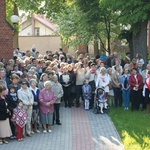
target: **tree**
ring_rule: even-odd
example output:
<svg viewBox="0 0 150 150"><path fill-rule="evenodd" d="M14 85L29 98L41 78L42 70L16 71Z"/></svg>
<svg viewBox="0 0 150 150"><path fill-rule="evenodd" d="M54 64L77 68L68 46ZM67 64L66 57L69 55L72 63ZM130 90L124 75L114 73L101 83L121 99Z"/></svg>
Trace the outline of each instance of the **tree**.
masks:
<svg viewBox="0 0 150 150"><path fill-rule="evenodd" d="M106 7L105 6L101 1L97 0L93 1L91 0L87 0L86 2L83 0L59 0L61 1L54 0L48 1L50 0L44 0L46 1L40 0L7 0L7 2L11 3L13 8L14 4L17 6L17 9L25 10L31 14L34 12L35 13L43 13L47 15L47 17L52 18L59 26L59 33L64 43L68 45L68 46L72 45L75 47L78 45L87 45L94 40L95 46L95 48L99 40L104 50L105 49L109 54L110 52L110 45L112 36L116 36L118 31L115 29L118 29L115 19L117 15L116 13L112 14L112 10ZM95 49L95 56L98 52L99 53L98 49L99 48ZM107 39L107 48L105 44L104 44Z"/></svg>
<svg viewBox="0 0 150 150"><path fill-rule="evenodd" d="M97 45L98 40L101 44L103 48L103 49L110 53L110 49L111 39L112 36L117 35L116 32L118 28L115 21L116 14L112 14L110 9L108 9L99 3L99 0L94 1L90 0L86 0L86 4L84 0L75 0L74 3L67 5L66 3L66 7L62 7L65 8L60 12L62 13L53 13L53 17L55 21L59 26L59 32L62 37L63 41L68 45L73 45L71 44L77 45L81 44L82 45L87 45L91 42L94 41L95 45L95 55L99 53ZM107 39L107 48L105 44L104 44Z"/></svg>
<svg viewBox="0 0 150 150"><path fill-rule="evenodd" d="M148 0L130 0L126 1L118 0L102 0L107 6L111 7L111 8L114 12L119 14L118 21L119 23L128 26L126 25L131 25L130 31L132 32L132 36L133 54L132 54L135 58L135 55L140 52L147 63L147 25L148 21L150 18L150 4Z"/></svg>
<svg viewBox="0 0 150 150"><path fill-rule="evenodd" d="M111 9L108 8L110 7L105 7L105 6L101 1L97 0L93 1L94 0L87 0L86 2L83 0L76 0L77 5L81 11L85 14L86 14L86 17L83 19L87 20L86 23L89 27L90 28L90 32L92 33L95 40L93 41L99 40L104 50L110 54L111 50L110 48L112 36L116 36L118 31L118 24L117 26L115 19L116 21L117 14L114 13L113 14ZM107 42L106 46L104 43L105 43L105 41L107 41L106 44Z"/></svg>

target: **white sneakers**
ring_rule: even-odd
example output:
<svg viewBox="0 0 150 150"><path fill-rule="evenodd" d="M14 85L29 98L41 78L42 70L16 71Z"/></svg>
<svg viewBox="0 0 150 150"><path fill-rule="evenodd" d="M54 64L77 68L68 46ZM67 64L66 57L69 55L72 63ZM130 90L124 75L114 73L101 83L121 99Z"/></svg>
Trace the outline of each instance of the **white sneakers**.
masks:
<svg viewBox="0 0 150 150"><path fill-rule="evenodd" d="M31 131L31 134L40 133L40 131L38 130L34 131Z"/></svg>
<svg viewBox="0 0 150 150"><path fill-rule="evenodd" d="M46 132L52 133L52 130L49 129L48 131L44 130L43 129L43 133L48 133Z"/></svg>
<svg viewBox="0 0 150 150"><path fill-rule="evenodd" d="M43 133L46 133L48 131L44 130Z"/></svg>
<svg viewBox="0 0 150 150"><path fill-rule="evenodd" d="M53 132L51 131L53 130L48 130L49 133Z"/></svg>
<svg viewBox="0 0 150 150"><path fill-rule="evenodd" d="M128 110L130 108L126 107L125 106L124 110Z"/></svg>
<svg viewBox="0 0 150 150"><path fill-rule="evenodd" d="M34 131L37 133L40 133L40 131L38 130Z"/></svg>

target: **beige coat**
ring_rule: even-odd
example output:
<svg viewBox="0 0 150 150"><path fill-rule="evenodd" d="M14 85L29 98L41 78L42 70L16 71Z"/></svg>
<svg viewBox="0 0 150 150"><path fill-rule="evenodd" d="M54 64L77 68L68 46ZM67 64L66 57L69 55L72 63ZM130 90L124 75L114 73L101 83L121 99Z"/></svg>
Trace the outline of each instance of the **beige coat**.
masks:
<svg viewBox="0 0 150 150"><path fill-rule="evenodd" d="M118 88L119 88L118 84L122 83L120 82L121 74L117 74L117 72L114 72L111 77L112 79L112 86Z"/></svg>

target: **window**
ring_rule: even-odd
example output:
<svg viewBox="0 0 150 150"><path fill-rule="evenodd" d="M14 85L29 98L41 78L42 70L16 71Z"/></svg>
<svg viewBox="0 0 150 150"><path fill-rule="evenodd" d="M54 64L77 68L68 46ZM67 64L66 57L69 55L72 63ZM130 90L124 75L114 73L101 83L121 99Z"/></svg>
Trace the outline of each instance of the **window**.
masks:
<svg viewBox="0 0 150 150"><path fill-rule="evenodd" d="M40 35L40 28L39 27L35 27L35 35L38 36Z"/></svg>

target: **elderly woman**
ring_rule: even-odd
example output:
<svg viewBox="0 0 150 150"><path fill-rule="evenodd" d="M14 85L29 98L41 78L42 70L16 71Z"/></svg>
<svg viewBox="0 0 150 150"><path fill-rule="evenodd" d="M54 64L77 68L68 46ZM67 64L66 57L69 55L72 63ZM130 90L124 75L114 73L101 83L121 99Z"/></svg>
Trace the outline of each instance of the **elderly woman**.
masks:
<svg viewBox="0 0 150 150"><path fill-rule="evenodd" d="M96 83L96 87L100 87L104 89L107 94L109 91L109 86L108 86L110 82L110 78L108 74L106 72L106 68L104 67L103 66L100 70L100 74L98 75Z"/></svg>
<svg viewBox="0 0 150 150"><path fill-rule="evenodd" d="M39 133L40 132L37 127L37 124L39 120L39 96L40 90L36 87L37 83L38 82L34 79L31 79L30 82L30 89L32 93L34 98L33 107L32 119L32 123L34 127L33 126L34 129L35 130L31 132L34 133L34 131L37 133Z"/></svg>
<svg viewBox="0 0 150 150"><path fill-rule="evenodd" d="M29 87L28 89L28 84L27 80L23 79L21 81L21 89L19 89L17 93L18 97L18 99L22 101L23 103L23 108L27 113L28 117L26 127L27 136L31 137L31 125L32 111L32 107L34 102L34 98L32 93L30 89Z"/></svg>
<svg viewBox="0 0 150 150"><path fill-rule="evenodd" d="M56 96L55 96L53 91L51 89L51 81L46 81L44 84L45 89L44 87L44 89L40 91L39 100L40 104L40 108L41 122L44 128L43 134L44 133L48 132L52 132L51 127L50 129L50 124L52 124L53 115L54 109L54 104L56 101ZM47 125L49 126L46 126Z"/></svg>

